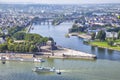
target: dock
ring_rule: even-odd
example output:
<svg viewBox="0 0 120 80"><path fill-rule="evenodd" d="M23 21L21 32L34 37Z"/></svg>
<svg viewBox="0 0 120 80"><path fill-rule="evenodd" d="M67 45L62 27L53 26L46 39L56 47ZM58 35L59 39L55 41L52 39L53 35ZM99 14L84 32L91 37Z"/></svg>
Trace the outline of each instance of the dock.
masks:
<svg viewBox="0 0 120 80"><path fill-rule="evenodd" d="M30 62L43 62L45 61L41 58L37 58L33 57L33 54L27 54L15 53L17 54L13 53L15 54L7 53L0 53L0 60L2 61L17 61ZM3 59L4 59L5 60L3 60Z"/></svg>

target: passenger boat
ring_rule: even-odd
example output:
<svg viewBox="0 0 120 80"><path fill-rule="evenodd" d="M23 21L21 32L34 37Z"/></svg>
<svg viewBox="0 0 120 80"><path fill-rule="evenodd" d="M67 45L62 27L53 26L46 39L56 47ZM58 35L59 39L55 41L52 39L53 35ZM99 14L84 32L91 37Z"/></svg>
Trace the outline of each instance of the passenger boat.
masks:
<svg viewBox="0 0 120 80"><path fill-rule="evenodd" d="M1 56L0 59L4 65L6 62L6 56Z"/></svg>
<svg viewBox="0 0 120 80"><path fill-rule="evenodd" d="M34 58L33 61L36 62L44 62L46 61L40 58Z"/></svg>
<svg viewBox="0 0 120 80"><path fill-rule="evenodd" d="M33 71L38 72L55 72L56 71L54 67L53 68L47 67L34 67L36 68L32 69Z"/></svg>
<svg viewBox="0 0 120 80"><path fill-rule="evenodd" d="M1 56L0 59L1 60L9 60L9 57L5 56Z"/></svg>

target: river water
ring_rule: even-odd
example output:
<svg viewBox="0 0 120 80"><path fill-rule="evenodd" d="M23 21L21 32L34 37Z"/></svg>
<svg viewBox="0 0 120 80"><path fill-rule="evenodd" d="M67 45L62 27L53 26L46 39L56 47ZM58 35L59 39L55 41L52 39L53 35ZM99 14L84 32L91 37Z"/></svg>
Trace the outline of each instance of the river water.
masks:
<svg viewBox="0 0 120 80"><path fill-rule="evenodd" d="M68 33L68 29L71 28L71 27L73 23L63 23L60 25L56 26L48 25L50 26L46 25L33 25L34 29L35 30L31 30L31 33L35 33L39 34L43 36L52 37L55 41L57 44L58 45L63 46L61 47L71 48L77 50L78 50L92 54L98 55L96 56L100 59L102 59L116 60L120 61L120 53L119 51L115 51L101 48L94 47L84 44L83 43L83 39L81 38L79 38L75 36L71 36L70 38L66 38L65 35L66 34Z"/></svg>
<svg viewBox="0 0 120 80"><path fill-rule="evenodd" d="M64 35L67 33L67 29L71 27L72 23L64 23L58 26L37 25L33 25L34 29L35 30L31 30L31 33L37 33L42 35L43 36L53 37L57 44L58 45L65 47L74 49L86 52L93 54L96 54L98 58L97 60L90 60L72 59L45 59L46 62L42 63L25 62L21 62L13 61L15 62L8 61L4 64L0 63L0 80L119 80L120 78L120 53L117 51L113 51L105 49L98 48L83 44L83 40L74 36L66 39ZM59 67L62 73L61 75L57 75L56 73L40 73L32 72L32 68L33 68L36 66L40 66L40 65L44 66L48 66L57 68L58 69Z"/></svg>

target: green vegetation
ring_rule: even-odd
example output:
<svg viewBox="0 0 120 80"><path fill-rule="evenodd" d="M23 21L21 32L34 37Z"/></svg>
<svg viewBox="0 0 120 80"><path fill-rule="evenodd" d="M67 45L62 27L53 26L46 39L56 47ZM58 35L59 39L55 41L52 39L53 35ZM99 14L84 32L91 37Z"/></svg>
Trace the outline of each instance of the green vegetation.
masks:
<svg viewBox="0 0 120 80"><path fill-rule="evenodd" d="M55 18L52 22L52 25L56 25L55 26L60 24L60 23L64 22L64 15L60 15L60 16L57 17L59 18Z"/></svg>
<svg viewBox="0 0 120 80"><path fill-rule="evenodd" d="M102 30L97 33L98 34L92 33L91 36L91 40L93 41L89 42L90 45L99 47L104 48L106 48L114 50L119 50L120 52L120 31L118 31L118 35L117 38L113 36L114 37L106 38L106 34L105 31Z"/></svg>
<svg viewBox="0 0 120 80"><path fill-rule="evenodd" d="M0 52L10 51L11 52L37 52L38 50L37 45L40 44L44 43L48 41L48 38L40 36L41 35L36 34L32 34L27 33L27 34L23 36L25 37L20 38L18 37L22 37L20 36L24 34L19 35L21 34L19 34L17 37L13 37L17 39L18 40L13 40L13 38L7 37L6 43L0 44Z"/></svg>
<svg viewBox="0 0 120 80"><path fill-rule="evenodd" d="M79 34L86 34L86 32L79 32Z"/></svg>
<svg viewBox="0 0 120 80"><path fill-rule="evenodd" d="M120 30L118 33L118 37L116 38L120 39Z"/></svg>
<svg viewBox="0 0 120 80"><path fill-rule="evenodd" d="M99 39L101 41L105 41L106 35L105 31L101 31L103 30L99 31L97 35L96 34L96 39Z"/></svg>
<svg viewBox="0 0 120 80"><path fill-rule="evenodd" d="M25 27L21 27L18 26L10 28L8 30L9 35L14 35L16 32L21 31L25 29Z"/></svg>
<svg viewBox="0 0 120 80"><path fill-rule="evenodd" d="M17 39L15 40L24 40L26 35L26 33L24 32L18 32L14 34L13 37Z"/></svg>
<svg viewBox="0 0 120 80"><path fill-rule="evenodd" d="M46 37L42 37L42 36L37 34L27 33L24 32L25 28L23 27L13 27L8 29L9 35L10 36L7 36L5 35L6 42L1 44L0 45L0 52L7 52L5 51L12 52L38 52L39 48L38 50L38 46L42 44L47 42L48 40L48 38ZM2 37L3 39L3 35L2 33Z"/></svg>
<svg viewBox="0 0 120 80"><path fill-rule="evenodd" d="M76 32L84 32L85 28L85 27L80 26L76 20L72 26L73 27L69 29L69 33Z"/></svg>
<svg viewBox="0 0 120 80"><path fill-rule="evenodd" d="M91 34L91 39L94 40L95 40L95 38L96 34L94 33Z"/></svg>
<svg viewBox="0 0 120 80"><path fill-rule="evenodd" d="M0 45L0 50L1 52L5 52L7 49L7 44L5 43L1 44Z"/></svg>
<svg viewBox="0 0 120 80"><path fill-rule="evenodd" d="M109 45L107 41L101 41L103 42L97 41L93 41L95 42L90 42L90 45L99 47L104 48L113 49L111 50L116 50L120 51L120 46L113 46Z"/></svg>
<svg viewBox="0 0 120 80"><path fill-rule="evenodd" d="M59 19L56 19L52 21L52 25L56 25L54 26L58 25L63 22L63 19L57 18Z"/></svg>
<svg viewBox="0 0 120 80"><path fill-rule="evenodd" d="M120 15L116 17L118 18L119 19L120 19Z"/></svg>
<svg viewBox="0 0 120 80"><path fill-rule="evenodd" d="M66 38L70 38L69 34L65 34L65 36Z"/></svg>

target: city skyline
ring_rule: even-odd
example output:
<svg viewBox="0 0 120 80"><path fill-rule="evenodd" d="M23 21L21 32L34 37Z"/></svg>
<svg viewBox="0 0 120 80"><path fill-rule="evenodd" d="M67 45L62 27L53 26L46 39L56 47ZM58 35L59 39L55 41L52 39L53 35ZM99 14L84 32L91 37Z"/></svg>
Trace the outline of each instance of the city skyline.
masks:
<svg viewBox="0 0 120 80"><path fill-rule="evenodd" d="M0 0L0 3L8 3L12 4L21 3L25 4L23 3L28 4L33 4L31 3L36 4L96 4L109 3L120 3L120 0L113 0L115 1L111 0L86 0L88 1L82 0Z"/></svg>

